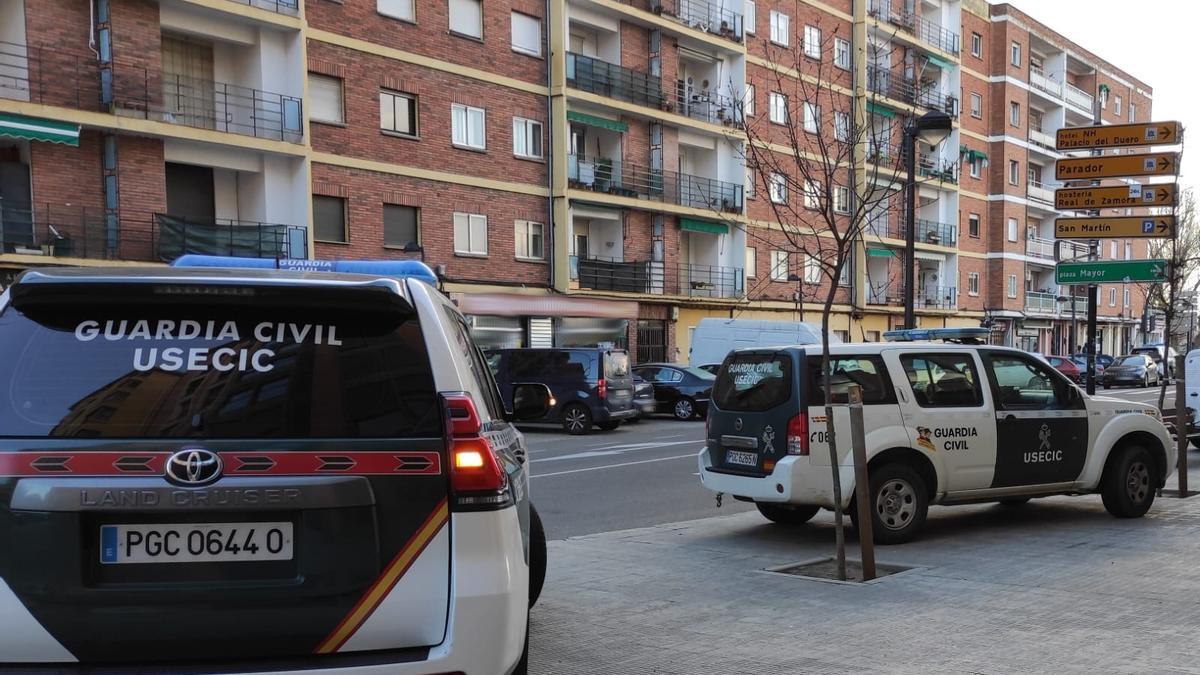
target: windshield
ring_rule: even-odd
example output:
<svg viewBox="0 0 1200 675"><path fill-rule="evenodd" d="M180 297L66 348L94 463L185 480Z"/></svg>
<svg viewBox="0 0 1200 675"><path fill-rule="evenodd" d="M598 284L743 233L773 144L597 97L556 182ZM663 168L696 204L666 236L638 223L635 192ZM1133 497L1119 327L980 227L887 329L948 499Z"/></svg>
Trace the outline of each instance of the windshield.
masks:
<svg viewBox="0 0 1200 675"><path fill-rule="evenodd" d="M1146 366L1146 357L1141 355L1131 355L1118 358L1112 365L1121 366Z"/></svg>
<svg viewBox="0 0 1200 675"><path fill-rule="evenodd" d="M705 381L713 381L717 378L713 373L697 367L682 367L679 369L692 375L698 379Z"/></svg>

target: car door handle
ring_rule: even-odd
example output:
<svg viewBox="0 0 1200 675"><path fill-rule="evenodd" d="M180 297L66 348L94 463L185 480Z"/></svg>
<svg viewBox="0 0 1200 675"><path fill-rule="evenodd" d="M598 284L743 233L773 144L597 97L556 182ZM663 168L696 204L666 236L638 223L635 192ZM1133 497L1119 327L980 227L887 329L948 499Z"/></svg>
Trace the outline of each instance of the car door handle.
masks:
<svg viewBox="0 0 1200 675"><path fill-rule="evenodd" d="M1016 416L1012 414L1009 414L1005 416L1004 420L1007 421L1012 421L1016 419Z"/></svg>

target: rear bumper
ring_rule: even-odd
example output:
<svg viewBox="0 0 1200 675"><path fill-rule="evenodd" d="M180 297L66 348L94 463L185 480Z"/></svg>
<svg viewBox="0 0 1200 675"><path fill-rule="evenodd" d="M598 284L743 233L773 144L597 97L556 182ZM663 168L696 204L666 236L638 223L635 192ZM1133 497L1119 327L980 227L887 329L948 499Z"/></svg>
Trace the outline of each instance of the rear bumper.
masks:
<svg viewBox="0 0 1200 675"><path fill-rule="evenodd" d="M596 417L597 421L616 420L625 420L637 417L641 413L636 406L632 406L628 409L624 410L614 411L604 408L599 411Z"/></svg>
<svg viewBox="0 0 1200 675"><path fill-rule="evenodd" d="M707 449L702 449L698 456L699 474L703 486L709 490L748 498L758 502L809 504L833 508L832 484L829 467L812 465L808 457L790 456L779 460L771 474L760 477L716 472L709 460ZM843 469L843 480L846 473Z"/></svg>

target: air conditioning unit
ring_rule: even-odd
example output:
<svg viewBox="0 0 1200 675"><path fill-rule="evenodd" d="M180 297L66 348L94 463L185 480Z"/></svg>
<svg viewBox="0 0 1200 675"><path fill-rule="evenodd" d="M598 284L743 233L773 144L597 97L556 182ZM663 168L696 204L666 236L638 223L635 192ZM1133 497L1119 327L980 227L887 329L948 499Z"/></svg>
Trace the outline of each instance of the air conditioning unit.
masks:
<svg viewBox="0 0 1200 675"><path fill-rule="evenodd" d="M958 106L958 99L953 96L947 96L945 104L945 112L953 116L957 116Z"/></svg>

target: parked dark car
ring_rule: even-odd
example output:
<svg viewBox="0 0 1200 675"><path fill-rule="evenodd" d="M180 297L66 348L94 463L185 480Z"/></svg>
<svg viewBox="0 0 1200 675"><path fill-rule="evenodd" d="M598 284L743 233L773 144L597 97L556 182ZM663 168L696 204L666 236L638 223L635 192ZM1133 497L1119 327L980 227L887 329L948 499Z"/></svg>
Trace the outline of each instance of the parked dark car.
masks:
<svg viewBox="0 0 1200 675"><path fill-rule="evenodd" d="M1081 382L1084 378L1083 373L1071 357L1055 355L1050 355L1044 357L1049 364L1065 375L1074 382Z"/></svg>
<svg viewBox="0 0 1200 675"><path fill-rule="evenodd" d="M656 405L653 385L635 373L632 376L634 384L634 407L638 410L639 416L628 421L638 421L641 417L645 417L654 413Z"/></svg>
<svg viewBox="0 0 1200 675"><path fill-rule="evenodd" d="M700 368L664 363L639 364L633 371L653 385L655 402L655 412L671 414L678 419L685 420L706 416L712 388L716 376Z"/></svg>
<svg viewBox="0 0 1200 675"><path fill-rule="evenodd" d="M702 370L703 370L712 374L715 376L718 372L720 368L721 364L719 363L713 363L711 364L704 364L697 367Z"/></svg>
<svg viewBox="0 0 1200 675"><path fill-rule="evenodd" d="M545 418L530 422L559 423L570 434L588 434L594 426L604 430L614 430L624 420L636 419L638 412L634 405L634 384L629 368L629 358L626 350L594 348L529 348L492 350L487 353L488 362L497 381L505 407L511 410L514 385L526 383L538 383L548 386L554 398L554 404Z"/></svg>
<svg viewBox="0 0 1200 675"><path fill-rule="evenodd" d="M1158 368L1168 380L1173 376L1175 361L1178 353L1172 348L1166 347L1161 343L1153 343L1139 346L1132 349L1130 354L1143 354L1153 359Z"/></svg>
<svg viewBox="0 0 1200 675"><path fill-rule="evenodd" d="M1105 369L1113 363L1114 359L1111 355L1105 354L1097 354L1095 358L1097 381ZM1086 380L1087 362L1087 353L1076 353L1070 357L1080 371L1081 375L1081 381Z"/></svg>
<svg viewBox="0 0 1200 675"><path fill-rule="evenodd" d="M1146 354L1131 354L1117 358L1104 372L1098 379L1105 389L1115 386L1128 385L1146 387L1152 383L1159 384L1165 376L1159 369L1152 357Z"/></svg>

